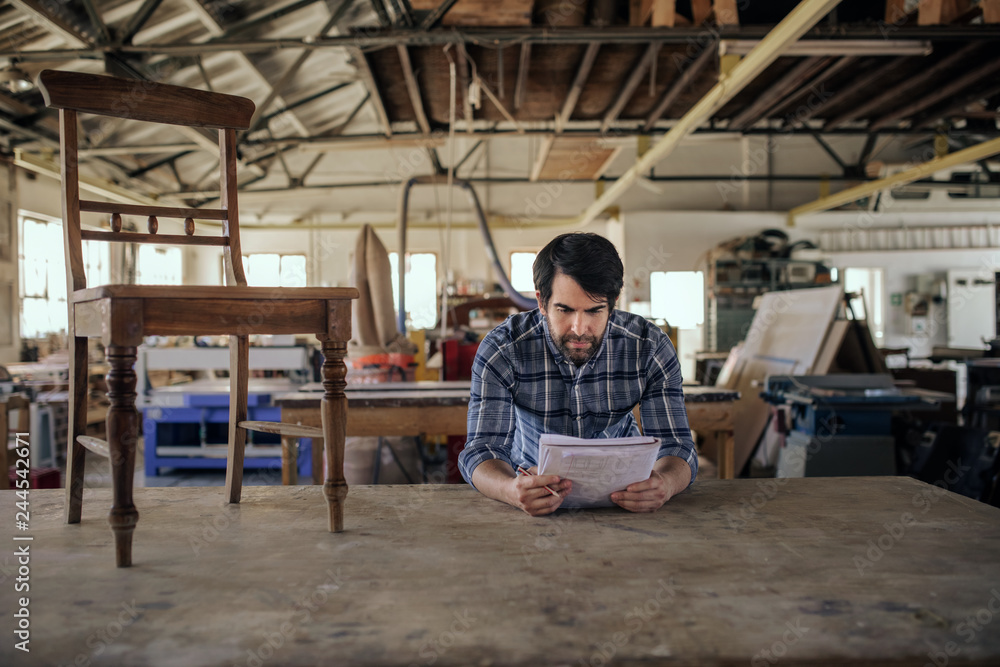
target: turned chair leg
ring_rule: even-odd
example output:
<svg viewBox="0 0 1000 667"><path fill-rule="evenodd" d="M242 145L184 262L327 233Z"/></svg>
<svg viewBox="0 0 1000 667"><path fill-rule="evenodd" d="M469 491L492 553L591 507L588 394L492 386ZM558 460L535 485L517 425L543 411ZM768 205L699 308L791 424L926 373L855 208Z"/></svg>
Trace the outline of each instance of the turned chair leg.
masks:
<svg viewBox="0 0 1000 667"><path fill-rule="evenodd" d="M328 502L329 528L330 532L341 532L343 528L343 503L349 490L344 476L344 455L346 428L347 400L344 391L346 384L346 367L343 361L346 351L346 343L322 341L324 360L322 367L322 381L324 392L321 402L322 425L324 436L323 441L325 449L328 470L324 486L324 494Z"/></svg>
<svg viewBox="0 0 1000 667"><path fill-rule="evenodd" d="M282 485L297 485L298 481L298 455L299 439L295 436L281 436L282 458Z"/></svg>
<svg viewBox="0 0 1000 667"><path fill-rule="evenodd" d="M86 337L73 337L69 352L69 400L66 483L66 499L65 514L67 523L77 523L81 522L86 449L77 441L77 436L85 434L85 430L88 384L88 342Z"/></svg>
<svg viewBox="0 0 1000 667"><path fill-rule="evenodd" d="M131 566L132 538L138 519L138 513L133 502L133 484L135 461L135 452L138 438L139 420L135 407L136 391L136 376L133 368L136 358L136 347L111 345L107 349L107 357L110 368L107 376L108 394L110 404L106 423L112 475L113 503L109 518L115 541L117 567Z"/></svg>
<svg viewBox="0 0 1000 667"><path fill-rule="evenodd" d="M228 503L240 503L241 497L247 430L237 425L247 420L248 407L249 353L249 340L247 335L232 335L230 339L230 391L227 469L225 494Z"/></svg>

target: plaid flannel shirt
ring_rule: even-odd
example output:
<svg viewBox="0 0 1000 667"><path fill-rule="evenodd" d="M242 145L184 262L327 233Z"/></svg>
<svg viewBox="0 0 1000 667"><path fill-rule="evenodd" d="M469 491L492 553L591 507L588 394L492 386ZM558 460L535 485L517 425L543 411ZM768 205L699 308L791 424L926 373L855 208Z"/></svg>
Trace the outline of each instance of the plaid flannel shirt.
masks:
<svg viewBox="0 0 1000 667"><path fill-rule="evenodd" d="M668 455L683 458L690 466L692 483L699 467L685 409L679 363L671 341L660 329L640 316L613 309L602 342L595 355L579 368L559 351L551 337L545 317L537 310L513 315L485 336L479 347L473 365L467 442L459 457L460 472L470 485L474 469L485 460L498 459L527 468L537 464L538 440L543 432L586 438L608 438L640 435L631 410L639 403L644 434L661 439L658 459Z"/></svg>

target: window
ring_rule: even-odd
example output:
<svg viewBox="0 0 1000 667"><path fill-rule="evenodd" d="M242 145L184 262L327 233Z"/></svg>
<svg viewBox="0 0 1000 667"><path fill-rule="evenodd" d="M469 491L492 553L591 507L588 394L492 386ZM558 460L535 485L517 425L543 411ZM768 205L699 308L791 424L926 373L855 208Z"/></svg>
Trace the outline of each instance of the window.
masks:
<svg viewBox="0 0 1000 667"><path fill-rule="evenodd" d="M67 330L67 274L63 249L64 241L61 221L23 213L18 218L20 232L18 254L19 264L20 328L22 338L36 338ZM83 240L82 245L85 272L89 284L100 285L110 283L109 244Z"/></svg>
<svg viewBox="0 0 1000 667"><path fill-rule="evenodd" d="M306 263L306 255L282 255L275 253L259 253L243 256L243 263L248 285L252 286L273 287L303 287L307 286ZM223 258L222 270L223 284L225 274Z"/></svg>
<svg viewBox="0 0 1000 667"><path fill-rule="evenodd" d="M405 276L406 306L410 329L429 329L434 327L438 320L437 280L436 257L435 253L408 253ZM390 252L389 257L392 270L392 282L394 309L399 312L398 253Z"/></svg>
<svg viewBox="0 0 1000 667"><path fill-rule="evenodd" d="M512 252L510 256L510 280L513 287L517 292L533 295L536 290L533 281L533 263L537 255L537 252Z"/></svg>
<svg viewBox="0 0 1000 667"><path fill-rule="evenodd" d="M850 304L856 317L860 319L867 315L868 325L872 333L876 346L881 346L884 335L884 273L882 268L846 268L844 272L844 292L860 294L851 300ZM863 292L863 302L860 297Z"/></svg>
<svg viewBox="0 0 1000 667"><path fill-rule="evenodd" d="M650 277L650 311L653 319L663 319L670 325L679 329L694 329L704 323L704 279L702 271L673 271L671 272L651 272Z"/></svg>
<svg viewBox="0 0 1000 667"><path fill-rule="evenodd" d="M183 273L182 253L180 248L143 244L139 246L136 271L136 283L142 285L182 285Z"/></svg>

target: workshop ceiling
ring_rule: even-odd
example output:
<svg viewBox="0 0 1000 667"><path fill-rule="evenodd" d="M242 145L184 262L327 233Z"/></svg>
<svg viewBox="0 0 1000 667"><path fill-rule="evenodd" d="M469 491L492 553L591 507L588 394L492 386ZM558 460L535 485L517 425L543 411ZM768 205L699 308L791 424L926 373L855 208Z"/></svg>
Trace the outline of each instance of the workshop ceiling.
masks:
<svg viewBox="0 0 1000 667"><path fill-rule="evenodd" d="M458 174L505 183L613 179L631 165L648 135L654 141L718 82L727 59L745 53L797 4L789 1L762 3L702 0L292 0L80 0L76 2L0 1L0 77L9 90L0 91L0 151L33 157L32 164L44 164L58 147L55 112L45 108L40 92L17 79L21 71L32 81L42 69L66 69L160 81L245 96L258 104L253 127L240 137L240 185L245 194L388 184L458 164ZM847 177L865 179L865 166L880 137L903 137L910 148L942 134L957 148L996 136L1000 85L1000 1L845 1L713 116L699 133L808 135L815 150L831 154ZM149 195L198 204L208 200L217 182L218 154L208 133L85 118L81 156L89 173ZM843 161L829 145L839 135L859 138L858 160ZM491 148L493 172L480 165L481 145ZM451 117L461 151L446 142ZM984 178L993 182L998 175L983 165ZM632 143L628 155L620 150L625 139Z"/></svg>

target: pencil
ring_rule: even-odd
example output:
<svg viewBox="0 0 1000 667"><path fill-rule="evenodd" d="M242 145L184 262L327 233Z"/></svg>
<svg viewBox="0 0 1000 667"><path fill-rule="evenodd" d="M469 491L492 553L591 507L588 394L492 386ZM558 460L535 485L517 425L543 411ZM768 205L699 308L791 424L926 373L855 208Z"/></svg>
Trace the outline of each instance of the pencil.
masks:
<svg viewBox="0 0 1000 667"><path fill-rule="evenodd" d="M517 471L522 474L528 476L534 476L532 473L518 465ZM559 494L545 484L544 488L548 490L552 495L557 495Z"/></svg>

